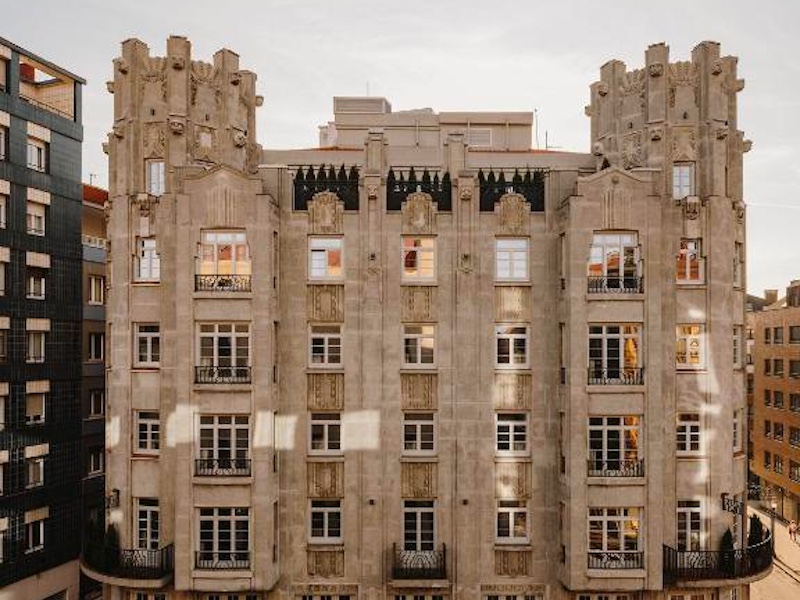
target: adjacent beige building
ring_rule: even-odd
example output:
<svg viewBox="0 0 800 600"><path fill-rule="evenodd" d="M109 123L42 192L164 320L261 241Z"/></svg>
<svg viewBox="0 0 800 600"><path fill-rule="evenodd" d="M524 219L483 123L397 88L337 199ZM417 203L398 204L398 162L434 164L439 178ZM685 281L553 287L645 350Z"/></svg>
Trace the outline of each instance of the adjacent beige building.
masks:
<svg viewBox="0 0 800 600"><path fill-rule="evenodd" d="M742 196L742 154L749 148L736 122L736 58L721 56L717 43L702 42L687 62L670 62L665 44L650 46L641 70L610 60L590 90L591 154L532 150L532 113L393 111L386 98L334 98L334 120L321 127L319 149L263 151L255 138L256 75L240 68L238 55L223 49L208 63L192 59L188 40L172 36L165 56L154 56L139 40L127 40L114 64L115 120L110 138L108 449L109 534L84 551L83 571L105 583L106 597L116 600L417 599L748 599L748 583L771 569L769 540L745 551L741 511L746 485L745 397L743 360L745 211ZM725 530L731 529L738 551L718 552Z"/></svg>

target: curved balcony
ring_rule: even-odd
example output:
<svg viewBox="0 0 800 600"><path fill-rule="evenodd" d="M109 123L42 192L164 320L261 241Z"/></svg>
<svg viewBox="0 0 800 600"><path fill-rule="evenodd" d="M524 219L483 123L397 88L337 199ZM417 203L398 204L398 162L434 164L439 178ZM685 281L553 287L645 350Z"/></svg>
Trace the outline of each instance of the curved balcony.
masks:
<svg viewBox="0 0 800 600"><path fill-rule="evenodd" d="M446 547L443 543L440 550L404 550L393 544L393 559L392 572L394 580L429 580L433 579L442 580L447 578L446 571Z"/></svg>
<svg viewBox="0 0 800 600"><path fill-rule="evenodd" d="M116 586L154 589L162 587L172 579L174 571L174 548L172 544L156 550L142 549L126 549L112 548L101 543L86 542L81 558L81 569L89 578Z"/></svg>
<svg viewBox="0 0 800 600"><path fill-rule="evenodd" d="M767 536L762 542L744 549L721 551L680 551L664 545L663 573L665 585L684 584L692 582L702 582L705 586L710 581L720 581L734 579L754 581L762 578L770 571L773 563L773 550L771 534L767 531Z"/></svg>

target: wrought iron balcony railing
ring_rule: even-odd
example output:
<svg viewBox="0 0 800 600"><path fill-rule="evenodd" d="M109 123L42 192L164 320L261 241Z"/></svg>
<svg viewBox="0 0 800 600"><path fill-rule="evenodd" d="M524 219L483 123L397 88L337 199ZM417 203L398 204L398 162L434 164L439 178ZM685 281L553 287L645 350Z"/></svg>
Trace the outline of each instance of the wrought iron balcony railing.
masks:
<svg viewBox="0 0 800 600"><path fill-rule="evenodd" d="M644 368L640 367L598 368L590 367L588 370L588 385L642 385L644 380L643 376Z"/></svg>
<svg viewBox="0 0 800 600"><path fill-rule="evenodd" d="M174 569L174 548L172 544L156 550L142 549L127 549L113 548L100 543L85 542L83 552L82 559L85 564L93 570L108 576L130 579L152 580L161 579L171 574Z"/></svg>
<svg viewBox="0 0 800 600"><path fill-rule="evenodd" d="M413 167L406 167L394 166L388 170L386 181L387 210L402 210L402 204L409 194L419 191L430 194L436 204L438 212L447 212L451 210L452 202L451 198L452 186L449 172L445 172L440 176L437 171L430 172L426 167L418 167L421 172L419 176Z"/></svg>
<svg viewBox="0 0 800 600"><path fill-rule="evenodd" d="M231 366L227 367L215 366L195 366L195 383L202 384L226 384L247 383L251 383L251 367L247 366Z"/></svg>
<svg viewBox="0 0 800 600"><path fill-rule="evenodd" d="M392 571L394 579L446 579L446 547L443 543L440 550L421 551L401 549L394 543L393 548L393 567Z"/></svg>
<svg viewBox="0 0 800 600"><path fill-rule="evenodd" d="M478 174L478 180L480 192L480 212L494 212L496 202L504 195L508 193L514 193L522 195L529 204L531 212L543 212L545 208L545 178L548 173L548 169L527 169L523 174L516 170L508 175L500 169L497 174L491 168L486 176L481 168Z"/></svg>
<svg viewBox="0 0 800 600"><path fill-rule="evenodd" d="M238 292L247 292L251 291L251 275L195 275L195 291L215 291Z"/></svg>
<svg viewBox="0 0 800 600"><path fill-rule="evenodd" d="M590 551L588 554L588 568L593 569L615 570L630 569L640 569L644 568L644 553L640 551Z"/></svg>
<svg viewBox="0 0 800 600"><path fill-rule="evenodd" d="M246 570L250 568L250 555L249 551L221 551L215 552L199 551L195 553L195 565L197 569L214 570Z"/></svg>
<svg viewBox="0 0 800 600"><path fill-rule="evenodd" d="M638 459L594 460L596 459L588 459L588 476L593 477L644 477L644 459Z"/></svg>
<svg viewBox="0 0 800 600"><path fill-rule="evenodd" d="M351 166L348 171L343 164L338 171L331 165L326 169L324 165L320 165L315 172L315 167L298 167L294 177L294 210L307 210L308 204L316 193L327 191L333 192L343 201L345 210L358 210L359 204L359 172L357 166Z"/></svg>
<svg viewBox="0 0 800 600"><path fill-rule="evenodd" d="M250 476L251 472L251 460L240 458L205 458L205 459L195 459L195 475L200 476Z"/></svg>
<svg viewBox="0 0 800 600"><path fill-rule="evenodd" d="M683 581L695 581L750 578L768 570L773 562L773 552L771 535L768 530L766 538L758 544L742 549L715 551L679 551L664 544L663 572L665 584L671 585Z"/></svg>
<svg viewBox="0 0 800 600"><path fill-rule="evenodd" d="M643 293L643 277L639 276L627 276L623 277L615 276L588 276L588 293L638 294Z"/></svg>

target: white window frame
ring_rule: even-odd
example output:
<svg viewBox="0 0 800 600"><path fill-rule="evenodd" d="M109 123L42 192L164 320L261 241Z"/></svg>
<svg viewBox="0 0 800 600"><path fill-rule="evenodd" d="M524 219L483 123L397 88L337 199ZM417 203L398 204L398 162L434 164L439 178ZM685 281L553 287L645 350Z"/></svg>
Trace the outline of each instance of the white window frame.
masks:
<svg viewBox="0 0 800 600"><path fill-rule="evenodd" d="M48 142L29 135L27 138L26 152L27 158L27 167L39 172L47 172L48 154Z"/></svg>
<svg viewBox="0 0 800 600"><path fill-rule="evenodd" d="M46 206L37 202L27 201L26 206L26 230L28 234L38 236L44 236L46 233Z"/></svg>
<svg viewBox="0 0 800 600"><path fill-rule="evenodd" d="M432 324L403 324L403 367L415 369L420 368L436 368L436 326Z"/></svg>
<svg viewBox="0 0 800 600"><path fill-rule="evenodd" d="M7 226L7 219L9 199L8 195L4 194L0 194L0 229L5 229ZM0 149L2 148L1 139L0 140ZM0 127L0 132L2 129Z"/></svg>
<svg viewBox="0 0 800 600"><path fill-rule="evenodd" d="M434 500L403 500L403 542L402 547L404 551L419 552L434 552L436 545L436 521L435 512L436 508Z"/></svg>
<svg viewBox="0 0 800 600"><path fill-rule="evenodd" d="M88 305L105 305L105 277L97 275L89 275L89 292Z"/></svg>
<svg viewBox="0 0 800 600"><path fill-rule="evenodd" d="M528 456L530 452L530 442L529 437L530 431L529 416L528 412L501 412L495 414L495 454L502 456Z"/></svg>
<svg viewBox="0 0 800 600"><path fill-rule="evenodd" d="M197 456L204 460L230 461L235 465L237 460L249 460L251 443L250 420L249 415L233 414L219 415L202 414L198 416Z"/></svg>
<svg viewBox="0 0 800 600"><path fill-rule="evenodd" d="M310 544L341 544L343 539L343 513L340 499L311 499L309 503L309 521L308 540Z"/></svg>
<svg viewBox="0 0 800 600"><path fill-rule="evenodd" d="M339 281L344 279L344 239L340 237L309 237L308 242L308 280Z"/></svg>
<svg viewBox="0 0 800 600"><path fill-rule="evenodd" d="M235 567L240 564L242 568L249 568L252 563L250 559L251 548L252 526L249 507L224 507L212 508L198 508L198 522L197 551L201 562L204 553L211 554L215 558L211 559L214 564L225 564L229 563ZM241 555L246 555L247 567L243 563ZM228 561L223 559L222 555L229 555ZM225 522L225 527L219 526Z"/></svg>
<svg viewBox="0 0 800 600"><path fill-rule="evenodd" d="M105 332L88 332L88 339L89 349L87 358L89 362L101 362L104 360L105 344Z"/></svg>
<svg viewBox="0 0 800 600"><path fill-rule="evenodd" d="M734 369L740 369L743 365L743 361L742 359L744 347L744 330L742 325L733 325L733 365Z"/></svg>
<svg viewBox="0 0 800 600"><path fill-rule="evenodd" d="M246 230L242 229L228 230L205 230L201 232L201 241L198 254L198 275L251 275L251 260Z"/></svg>
<svg viewBox="0 0 800 600"><path fill-rule="evenodd" d="M6 160L7 156L8 140L8 131L7 127L0 125L0 161Z"/></svg>
<svg viewBox="0 0 800 600"><path fill-rule="evenodd" d="M642 417L638 415L589 415L588 420L588 457L593 471L612 474L629 470L629 462L641 460L642 428Z"/></svg>
<svg viewBox="0 0 800 600"><path fill-rule="evenodd" d="M149 237L137 237L135 241L136 245L136 253L134 279L137 282L151 283L160 281L160 254L158 251L157 239L150 235Z"/></svg>
<svg viewBox="0 0 800 600"><path fill-rule="evenodd" d="M495 368L511 370L520 369L528 369L530 365L530 327L526 324L495 324Z"/></svg>
<svg viewBox="0 0 800 600"><path fill-rule="evenodd" d="M39 425L45 423L46 413L47 395L44 393L26 393L25 398L25 421L26 425Z"/></svg>
<svg viewBox="0 0 800 600"><path fill-rule="evenodd" d="M135 447L134 454L158 455L160 451L160 439L161 435L160 412L151 410L138 410L135 414L136 429L135 430Z"/></svg>
<svg viewBox="0 0 800 600"><path fill-rule="evenodd" d="M342 326L337 324L311 324L309 327L309 352L308 359L310 368L334 368L339 369L343 368L342 344L343 340L342 330Z"/></svg>
<svg viewBox="0 0 800 600"><path fill-rule="evenodd" d="M501 282L522 282L529 281L529 238L495 238L495 280Z"/></svg>
<svg viewBox="0 0 800 600"><path fill-rule="evenodd" d="M89 390L88 417L91 418L97 418L105 416L105 390L100 389Z"/></svg>
<svg viewBox="0 0 800 600"><path fill-rule="evenodd" d="M643 353L641 341L643 326L639 323L589 323L588 355L590 376L591 380L609 384L634 382L640 378L643 359Z"/></svg>
<svg viewBox="0 0 800 600"><path fill-rule="evenodd" d="M45 543L45 523L46 519L39 519L25 524L25 553L28 554L39 551L44 549Z"/></svg>
<svg viewBox="0 0 800 600"><path fill-rule="evenodd" d="M436 241L435 237L403 236L402 241L401 264L402 282L435 282L437 273L436 262Z"/></svg>
<svg viewBox="0 0 800 600"><path fill-rule="evenodd" d="M25 459L26 485L26 489L30 489L44 486L45 470L45 460L46 456L38 456L34 457L29 457Z"/></svg>
<svg viewBox="0 0 800 600"><path fill-rule="evenodd" d="M698 551L703 550L705 546L704 523L704 516L703 512L702 501L698 499L679 499L677 503L676 527L677 531L676 541L678 551Z"/></svg>
<svg viewBox="0 0 800 600"><path fill-rule="evenodd" d="M702 414L694 412L681 412L676 415L676 452L677 456L701 456L704 452L704 431Z"/></svg>
<svg viewBox="0 0 800 600"><path fill-rule="evenodd" d="M27 280L26 278L27 288L26 298L31 299L41 300L45 299L46 289L46 271L47 270L35 267L28 267Z"/></svg>
<svg viewBox="0 0 800 600"><path fill-rule="evenodd" d="M152 550L158 550L160 546L161 521L160 514L160 504L158 498L139 497L135 498L136 508L136 537L135 541L137 549Z"/></svg>
<svg viewBox="0 0 800 600"><path fill-rule="evenodd" d="M676 282L680 285L690 285L703 284L705 281L705 261L702 251L702 238L681 238L679 252L676 258Z"/></svg>
<svg viewBox="0 0 800 600"><path fill-rule="evenodd" d="M529 533L529 515L528 504L526 500L514 499L497 499L495 527L495 539L498 544L528 544L530 540Z"/></svg>
<svg viewBox="0 0 800 600"><path fill-rule="evenodd" d="M684 323L676 325L676 343L675 360L677 370L682 371L702 370L706 369L706 353L705 324L701 323Z"/></svg>
<svg viewBox="0 0 800 600"><path fill-rule="evenodd" d="M149 195L159 197L164 195L165 191L165 162L162 158L155 160L146 160L146 180L147 192Z"/></svg>
<svg viewBox="0 0 800 600"><path fill-rule="evenodd" d="M600 278L600 281L592 282L589 289L594 292L612 292L624 289L633 289L638 291L641 272L640 249L637 231L594 231L587 268L589 277Z"/></svg>
<svg viewBox="0 0 800 600"><path fill-rule="evenodd" d="M642 527L642 509L635 507L590 507L588 513L588 554L637 554L643 551ZM627 542L632 540L636 541L636 549L626 548Z"/></svg>
<svg viewBox="0 0 800 600"><path fill-rule="evenodd" d="M98 447L89 449L88 454L88 462L87 475L92 476L102 474L104 471L104 465L105 461L104 456L104 451L103 447Z"/></svg>
<svg viewBox="0 0 800 600"><path fill-rule="evenodd" d="M27 331L26 340L27 350L26 363L45 363L46 336L48 332L42 331Z"/></svg>
<svg viewBox="0 0 800 600"><path fill-rule="evenodd" d="M342 422L340 413L312 412L309 416L309 433L308 452L312 455L341 455L343 452L342 435Z"/></svg>
<svg viewBox="0 0 800 600"><path fill-rule="evenodd" d="M160 366L160 323L134 323L134 367L139 368L152 368Z"/></svg>
<svg viewBox="0 0 800 600"><path fill-rule="evenodd" d="M431 456L436 454L437 450L436 416L434 412L419 411L403 412L403 445L402 454L406 456Z"/></svg>
<svg viewBox="0 0 800 600"><path fill-rule="evenodd" d="M251 328L249 322L208 322L198 323L197 354L199 358L199 366L225 368L250 367L250 358L252 354L251 341ZM226 348L225 343L228 343L229 356L220 351ZM221 343L222 339L227 342Z"/></svg>
<svg viewBox="0 0 800 600"><path fill-rule="evenodd" d="M695 163L691 162L677 162L672 164L672 195L674 200L681 200L687 197L695 196Z"/></svg>

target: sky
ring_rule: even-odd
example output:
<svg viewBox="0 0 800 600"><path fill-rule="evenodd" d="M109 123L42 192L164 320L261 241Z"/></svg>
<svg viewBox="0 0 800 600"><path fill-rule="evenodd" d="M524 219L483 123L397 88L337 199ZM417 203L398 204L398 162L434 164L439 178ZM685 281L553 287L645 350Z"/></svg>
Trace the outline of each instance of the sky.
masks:
<svg viewBox="0 0 800 600"><path fill-rule="evenodd" d="M739 76L747 81L739 97L739 125L754 147L745 157L745 200L748 206L748 291L760 295L768 288L784 289L791 279L800 278L800 238L800 200L795 189L800 175L800 117L800 62L797 58L796 25L800 20L800 3L792 0L729 1L563 0L491 1L455 0L386 2L382 0L82 0L1 0L0 36L87 79L83 95L84 138L83 179L107 186L107 160L100 147L113 121L113 103L104 83L112 78L112 63L124 39L135 37L150 45L152 55L164 55L169 34L189 37L194 59L210 61L214 52L226 46L240 55L240 67L258 74L257 91L266 100L257 113L257 140L266 148L316 147L318 126L332 119L332 96L369 95L387 97L395 110L430 107L437 111L537 111L541 147L546 133L549 146L577 152L589 152L589 120L584 114L590 84L599 78L599 67L609 59L623 60L630 69L642 67L647 45L665 41L670 47L670 61L688 60L693 47L705 39L720 42L723 55L739 56Z"/></svg>

